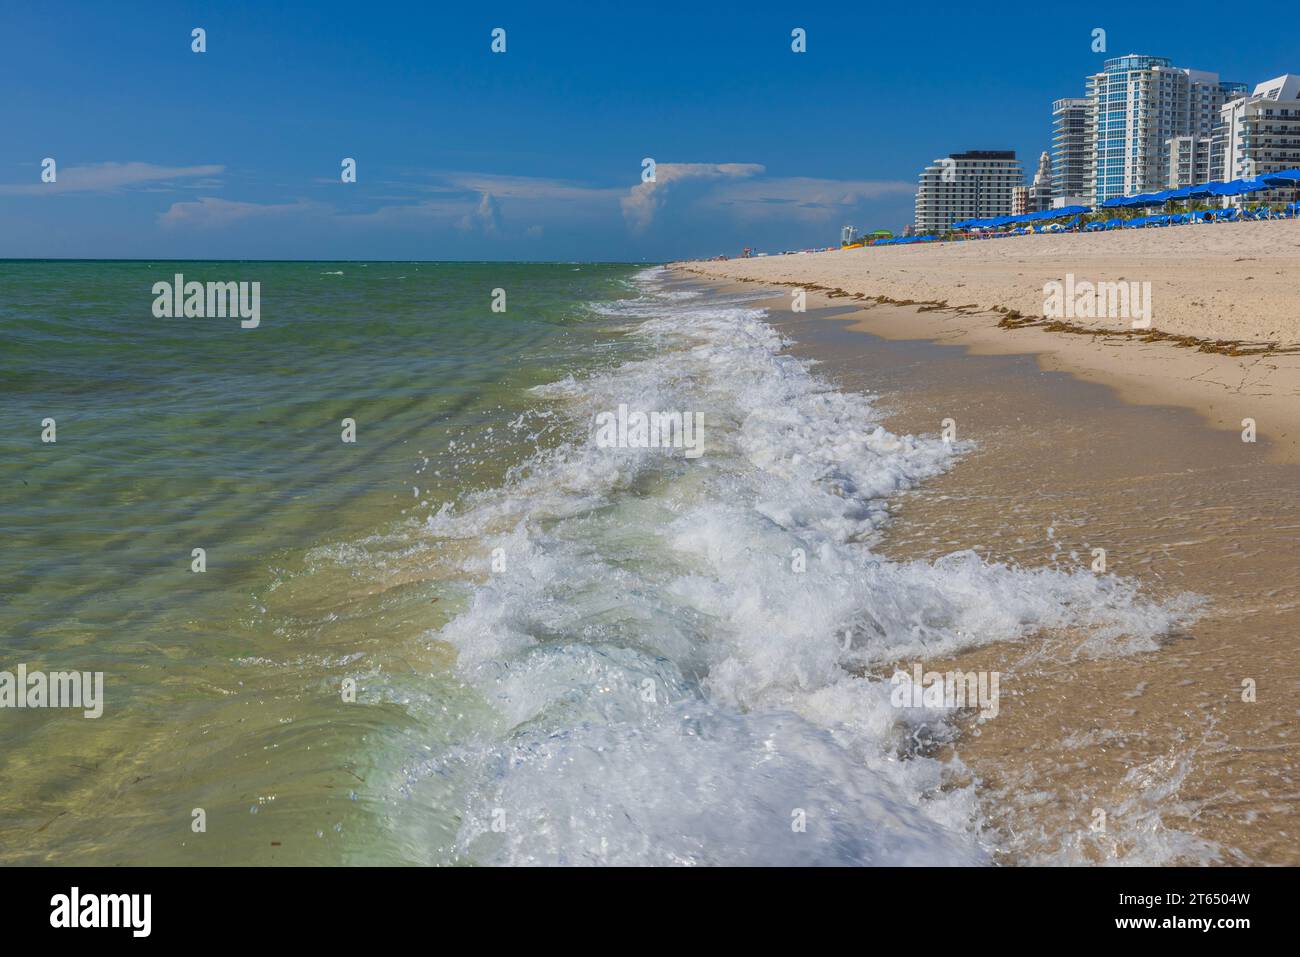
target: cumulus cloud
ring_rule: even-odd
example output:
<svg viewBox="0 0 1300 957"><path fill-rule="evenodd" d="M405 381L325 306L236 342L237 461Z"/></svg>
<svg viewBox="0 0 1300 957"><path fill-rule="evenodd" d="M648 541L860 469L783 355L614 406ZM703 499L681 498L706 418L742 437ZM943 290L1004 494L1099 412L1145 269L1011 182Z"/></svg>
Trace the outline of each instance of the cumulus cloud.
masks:
<svg viewBox="0 0 1300 957"><path fill-rule="evenodd" d="M690 231L705 221L719 229L748 229L762 223L820 229L839 218L868 215L861 207L911 196L916 186L907 182L767 176L764 165L753 163L660 163L654 181L629 187L589 185L551 178L466 172L430 172L404 197L387 182L381 195L356 194L360 202L346 209L331 202L302 199L281 204L228 200L200 193L197 200L175 202L157 218L162 226L200 229L219 228L246 221L303 218L338 230L359 229L415 231L442 230L502 242L529 240L576 231L619 232L619 219L634 237L654 224L671 219L674 230Z"/></svg>
<svg viewBox="0 0 1300 957"><path fill-rule="evenodd" d="M480 200L473 212L463 217L458 224L458 228L467 231L481 231L484 235L495 236L499 232L500 222L500 216L498 204L491 193L485 191L480 194Z"/></svg>
<svg viewBox="0 0 1300 957"><path fill-rule="evenodd" d="M649 226L664 203L668 192L676 184L689 180L712 180L728 178L743 178L761 175L766 168L759 164L733 163L660 163L655 166L655 181L638 183L621 201L624 218L633 232L642 232Z"/></svg>
<svg viewBox="0 0 1300 957"><path fill-rule="evenodd" d="M85 166L56 167L57 179L52 183L37 182L26 184L0 185L0 193L14 195L48 195L71 192L112 192L128 187L168 182L179 179L216 176L224 172L225 167L221 165L208 165L181 167L171 167L139 162L118 163L108 162Z"/></svg>

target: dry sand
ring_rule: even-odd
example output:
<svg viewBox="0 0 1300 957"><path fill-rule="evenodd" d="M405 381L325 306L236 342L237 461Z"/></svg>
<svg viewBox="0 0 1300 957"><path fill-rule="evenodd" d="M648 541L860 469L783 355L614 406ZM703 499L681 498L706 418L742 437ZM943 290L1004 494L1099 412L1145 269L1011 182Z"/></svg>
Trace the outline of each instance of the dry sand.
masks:
<svg viewBox="0 0 1300 957"><path fill-rule="evenodd" d="M1259 440L1275 459L1300 462L1300 245L1300 220L1175 227L1090 234L1063 234L956 243L872 248L713 262L680 263L677 268L703 277L810 289L810 303L861 301L860 328L886 338L923 338L964 345L977 353L1034 353L1045 369L1066 371L1116 387L1127 402L1191 407L1215 427L1241 432L1245 418L1253 420ZM1077 281L1151 283L1152 331L1135 333L1128 318L1045 320L1045 283L1064 281L1068 273Z"/></svg>

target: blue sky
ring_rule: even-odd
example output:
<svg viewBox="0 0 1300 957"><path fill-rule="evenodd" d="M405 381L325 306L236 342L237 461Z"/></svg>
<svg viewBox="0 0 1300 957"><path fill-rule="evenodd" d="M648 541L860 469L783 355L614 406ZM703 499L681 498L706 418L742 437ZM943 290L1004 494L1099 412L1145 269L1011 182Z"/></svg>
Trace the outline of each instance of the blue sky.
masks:
<svg viewBox="0 0 1300 957"><path fill-rule="evenodd" d="M959 11L932 4L673 3L575 4L259 3L3 3L0 21L0 257L651 260L830 244L843 223L896 229L909 221L916 174L936 157L964 149L1015 148L1029 170L1049 144L1051 100L1082 93L1084 79L1107 56L1146 52L1251 84L1300 67L1294 29L1254 29L1231 43L1212 29L1170 28L1174 20L1205 23L1222 14L1218 5L1013 4ZM642 157L659 164L654 187L640 186ZM342 158L357 159L358 182L340 183ZM44 157L58 162L58 183L39 182ZM492 28L505 28L507 53L490 52ZM1094 27L1107 29L1107 54L1090 50ZM191 52L192 28L207 30L207 53ZM807 30L807 53L790 51L794 27Z"/></svg>

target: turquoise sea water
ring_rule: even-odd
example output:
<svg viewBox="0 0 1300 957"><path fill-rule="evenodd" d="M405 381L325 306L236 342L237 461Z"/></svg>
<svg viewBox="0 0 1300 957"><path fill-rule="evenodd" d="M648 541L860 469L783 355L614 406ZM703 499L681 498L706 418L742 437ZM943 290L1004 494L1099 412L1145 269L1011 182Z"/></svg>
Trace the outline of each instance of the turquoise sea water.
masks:
<svg viewBox="0 0 1300 957"><path fill-rule="evenodd" d="M319 677L306 662L358 654L366 629L332 625L367 603L348 600L367 588L346 574L313 576L312 548L359 539L479 486L494 484L540 440L503 427L531 404L526 390L599 361L612 322L582 304L627 294L631 266L392 263L0 262L0 511L4 544L0 555L0 666L106 672L107 717L74 722L58 712L0 712L0 766L5 768L0 857L8 860L185 861L195 856L161 835L186 837L192 806L247 814L266 790L232 772L230 762L257 763L250 751L287 748L304 723L321 722L313 749L344 749L361 731L326 711L314 719L286 714ZM243 330L236 319L154 319L152 285L179 272L190 280L261 282L260 327ZM410 619L384 626L390 639L438 623L434 596L418 589ZM231 845L228 835L200 852L204 859L243 860L272 847ZM338 778L328 789L344 796L357 781L322 758L295 772ZM236 718L230 701L250 694L300 727L282 730L255 705ZM191 550L205 548L207 572L191 572ZM345 416L356 420L356 444L340 440ZM42 420L55 419L56 443L41 443ZM490 309L495 288L506 289L506 312ZM327 861L339 853L310 846L308 858Z"/></svg>
<svg viewBox="0 0 1300 957"><path fill-rule="evenodd" d="M895 496L960 463L966 445L887 432L870 396L842 391L788 349L757 294L726 294L686 284L660 268L583 264L0 262L0 668L105 673L103 716L58 709L0 709L0 862L86 864L947 864L988 862L976 794L960 769L917 750L918 735L943 740L950 716L892 702L891 664L1067 628L1145 648L1184 620L1184 609L1143 598L1129 580L1069 570L1008 568L963 551L932 562L889 562L875 551ZM154 318L152 285L180 273L188 280L261 282L261 325L243 330L234 318ZM602 444L596 422L619 409L697 417L703 450ZM357 442L341 442L342 420L355 419ZM506 312L491 311L494 289L506 290ZM193 549L206 550L206 572L192 571ZM56 421L57 442L41 441L45 419Z"/></svg>

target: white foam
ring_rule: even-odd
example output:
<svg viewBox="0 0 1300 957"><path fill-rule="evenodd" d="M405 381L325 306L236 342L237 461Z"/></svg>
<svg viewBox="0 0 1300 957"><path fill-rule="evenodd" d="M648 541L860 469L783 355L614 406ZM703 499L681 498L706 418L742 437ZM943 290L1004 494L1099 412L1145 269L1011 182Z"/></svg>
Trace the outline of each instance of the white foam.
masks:
<svg viewBox="0 0 1300 957"><path fill-rule="evenodd" d="M987 562L967 551L932 562L889 562L872 553L893 495L951 467L969 446L946 444L933 436L893 436L881 427L869 397L836 391L798 359L750 301L661 291L661 271L640 273L641 296L595 307L624 320L643 355L586 378L568 378L536 391L568 421L573 440L537 454L500 491L476 494L428 519L429 535L482 542L466 570L484 576L464 610L434 636L456 646L460 673L498 714L498 726L470 745L474 778L457 846L459 858L486 863L974 863L988 860L971 789L949 786L958 767L921 756L910 744L918 722L943 735L943 716L889 706L889 681L866 676L872 666L939 655L991 642L1026 640L1048 629L1079 629L1091 654L1154 648L1159 637L1189 618L1191 604L1144 601L1132 580L1054 569L1025 569ZM705 455L694 461L662 449L599 449L591 438L594 416L621 403L645 410L693 411L705 418ZM489 572L489 555L500 547L506 570ZM806 572L791 570L796 548L806 556ZM504 815L505 830L493 831L494 814Z"/></svg>

